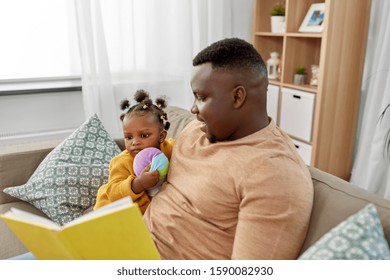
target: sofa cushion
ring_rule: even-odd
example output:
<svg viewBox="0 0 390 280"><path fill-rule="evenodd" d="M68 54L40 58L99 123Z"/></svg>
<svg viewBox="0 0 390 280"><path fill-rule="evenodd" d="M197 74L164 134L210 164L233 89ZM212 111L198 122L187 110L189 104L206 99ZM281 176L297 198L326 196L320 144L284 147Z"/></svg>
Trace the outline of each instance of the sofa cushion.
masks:
<svg viewBox="0 0 390 280"><path fill-rule="evenodd" d="M325 234L337 225L364 207L369 203L373 203L377 209L383 228L386 239L390 244L390 201L376 195L372 194L337 177L313 167L309 166L314 186L314 200L309 229L305 241L301 250L301 253L305 251Z"/></svg>
<svg viewBox="0 0 390 280"><path fill-rule="evenodd" d="M299 259L308 260L360 260L390 260L390 254L389 246L384 236L383 229L376 209L374 205L370 203L364 208L357 213L348 218L323 236L313 245L299 257Z"/></svg>
<svg viewBox="0 0 390 280"><path fill-rule="evenodd" d="M167 138L171 138L176 139L180 133L187 124L194 119L195 119L195 115L193 114L189 111L185 109L173 106L168 106L165 111L167 114L169 123L171 124L167 134ZM121 150L125 150L125 146L123 138L121 139L115 139L116 142Z"/></svg>
<svg viewBox="0 0 390 280"><path fill-rule="evenodd" d="M168 121L171 123L171 127L168 131L167 138L170 138L177 139L179 135L185 126L190 122L196 118L196 116L189 111L188 110L173 106L169 106L165 109L168 117Z"/></svg>
<svg viewBox="0 0 390 280"><path fill-rule="evenodd" d="M26 184L19 186L7 188L3 190L8 194L30 203L42 211L55 222L62 225L81 215L83 211L95 203L97 189L102 185L107 182L109 163L113 156L117 155L120 151L117 145L109 135L96 115L90 118L53 150L46 157L41 163Z"/></svg>

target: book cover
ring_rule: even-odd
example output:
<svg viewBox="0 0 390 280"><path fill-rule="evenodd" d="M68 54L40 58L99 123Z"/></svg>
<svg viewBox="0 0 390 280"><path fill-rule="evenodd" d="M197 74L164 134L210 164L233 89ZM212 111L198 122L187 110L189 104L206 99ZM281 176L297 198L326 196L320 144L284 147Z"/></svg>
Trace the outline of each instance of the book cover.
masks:
<svg viewBox="0 0 390 280"><path fill-rule="evenodd" d="M134 204L129 197L126 197L82 216L63 226L60 226L48 219L25 211L13 208L0 216L22 242L34 255L38 259L64 260L69 259L103 260L136 259L134 260L161 259L144 221L137 204Z"/></svg>

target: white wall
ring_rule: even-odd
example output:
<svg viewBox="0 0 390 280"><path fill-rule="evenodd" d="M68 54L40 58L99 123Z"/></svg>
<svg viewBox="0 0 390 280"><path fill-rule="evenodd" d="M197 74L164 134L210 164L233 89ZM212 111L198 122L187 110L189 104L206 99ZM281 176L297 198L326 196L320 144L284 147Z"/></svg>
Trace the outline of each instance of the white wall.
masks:
<svg viewBox="0 0 390 280"><path fill-rule="evenodd" d="M35 141L33 135L39 133L43 134L38 138L53 138L53 135L59 135L56 137L63 137L64 134L68 134L85 121L81 90L73 92L44 93L34 94L8 95L0 96L0 145L4 145L8 143L15 143L22 142L21 137L28 135L31 136L24 141Z"/></svg>

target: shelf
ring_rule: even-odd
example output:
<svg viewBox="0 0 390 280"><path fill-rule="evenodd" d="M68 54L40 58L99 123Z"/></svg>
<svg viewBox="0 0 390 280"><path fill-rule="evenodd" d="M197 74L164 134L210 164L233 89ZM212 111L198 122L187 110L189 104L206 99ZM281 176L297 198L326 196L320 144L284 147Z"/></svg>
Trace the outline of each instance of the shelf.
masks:
<svg viewBox="0 0 390 280"><path fill-rule="evenodd" d="M310 85L309 84L299 85L288 83L279 83L279 85L283 87L295 89L309 92L313 93L317 93L319 87Z"/></svg>
<svg viewBox="0 0 390 280"><path fill-rule="evenodd" d="M255 32L254 35L257 36L261 36L280 37L285 37L283 36L290 37L294 37L311 38L322 38L322 33L300 33L296 32L284 33L263 32Z"/></svg>
<svg viewBox="0 0 390 280"><path fill-rule="evenodd" d="M294 32L292 33L286 33L286 36L289 37L293 37L310 38L322 38L322 33L300 33Z"/></svg>
<svg viewBox="0 0 390 280"><path fill-rule="evenodd" d="M287 127L286 118L298 127L310 119L312 124L311 138L305 136L306 140L298 136L302 131L294 131L290 137L312 146L310 164L315 167L344 179L348 180L351 168L361 87L361 82L370 10L371 0L254 0L252 42L266 64L271 52L278 52L280 60L280 78L276 80L268 80L273 92L278 91L278 100L276 114L277 125ZM324 29L321 33L298 31L312 4L325 3ZM314 95L313 111L308 115L304 113L307 118L301 116L302 110L295 106L286 106L289 100L288 92L293 90L310 95ZM271 33L270 15L273 7L281 2L285 4L286 11L285 20L285 33ZM306 84L302 85L293 84L295 71L298 66L304 66L307 73ZM312 86L308 83L312 77L311 70L312 65L319 66L318 86ZM297 119L298 114L301 118Z"/></svg>
<svg viewBox="0 0 390 280"><path fill-rule="evenodd" d="M269 84L272 85L294 89L300 90L313 93L315 94L318 92L318 88L319 87L308 84L298 85L291 83L287 83L283 82L283 84L280 80L270 79L269 80Z"/></svg>
<svg viewBox="0 0 390 280"><path fill-rule="evenodd" d="M257 32L253 35L259 36L263 36L278 37L282 37L286 34L284 33L280 33L264 32Z"/></svg>
<svg viewBox="0 0 390 280"><path fill-rule="evenodd" d="M269 84L276 85L277 86L281 86L281 82L278 80L273 79L269 79Z"/></svg>
<svg viewBox="0 0 390 280"><path fill-rule="evenodd" d="M257 49L265 61L269 58L270 53L275 51L279 53L279 55L281 55L283 50L283 36L255 36L254 41L255 48Z"/></svg>

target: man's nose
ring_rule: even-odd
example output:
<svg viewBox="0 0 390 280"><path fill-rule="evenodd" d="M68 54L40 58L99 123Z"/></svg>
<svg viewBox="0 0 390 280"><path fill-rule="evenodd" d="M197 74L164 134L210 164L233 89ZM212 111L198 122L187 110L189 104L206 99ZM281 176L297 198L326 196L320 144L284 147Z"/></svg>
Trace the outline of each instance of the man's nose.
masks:
<svg viewBox="0 0 390 280"><path fill-rule="evenodd" d="M190 110L192 114L198 114L199 112L198 108L196 104L196 101L195 101L191 108L191 110Z"/></svg>

